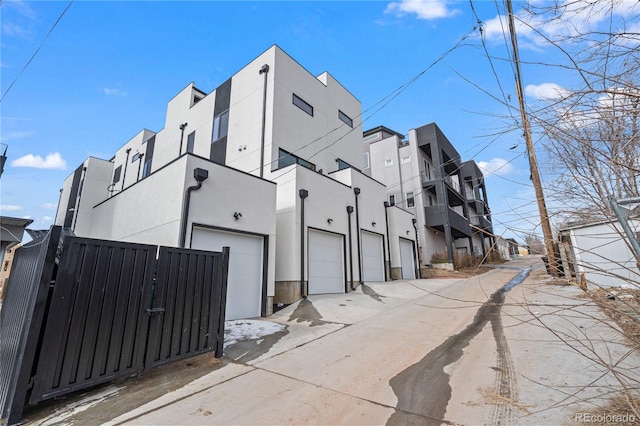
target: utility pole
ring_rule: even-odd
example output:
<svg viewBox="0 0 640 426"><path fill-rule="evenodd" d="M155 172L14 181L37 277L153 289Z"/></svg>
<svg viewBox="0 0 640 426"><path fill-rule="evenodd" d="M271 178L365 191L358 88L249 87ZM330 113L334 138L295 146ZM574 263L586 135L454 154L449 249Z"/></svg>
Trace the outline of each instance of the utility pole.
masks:
<svg viewBox="0 0 640 426"><path fill-rule="evenodd" d="M512 43L514 59L516 84L516 89L522 121L523 130L530 164L531 179L535 190L543 234L551 275L558 276L557 260L555 254L553 236L543 192L537 161L531 136L531 132L529 123L525 108L519 57L515 25L511 0L505 0L508 13L510 38Z"/></svg>

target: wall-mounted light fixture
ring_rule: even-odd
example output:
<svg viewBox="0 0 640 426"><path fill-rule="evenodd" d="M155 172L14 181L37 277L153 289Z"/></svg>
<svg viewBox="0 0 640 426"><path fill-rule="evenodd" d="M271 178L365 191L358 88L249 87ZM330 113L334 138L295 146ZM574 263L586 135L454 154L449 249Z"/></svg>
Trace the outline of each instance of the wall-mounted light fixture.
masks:
<svg viewBox="0 0 640 426"><path fill-rule="evenodd" d="M407 229L406 234L409 235L410 233L409 229L408 231Z"/></svg>
<svg viewBox="0 0 640 426"><path fill-rule="evenodd" d="M372 222L371 224L374 228L376 226L376 222Z"/></svg>
<svg viewBox="0 0 640 426"><path fill-rule="evenodd" d="M235 220L239 220L242 216L242 213L238 212L234 212L233 216Z"/></svg>
<svg viewBox="0 0 640 426"><path fill-rule="evenodd" d="M328 224L330 224L334 221L333 220L332 218L328 218L327 221Z"/></svg>

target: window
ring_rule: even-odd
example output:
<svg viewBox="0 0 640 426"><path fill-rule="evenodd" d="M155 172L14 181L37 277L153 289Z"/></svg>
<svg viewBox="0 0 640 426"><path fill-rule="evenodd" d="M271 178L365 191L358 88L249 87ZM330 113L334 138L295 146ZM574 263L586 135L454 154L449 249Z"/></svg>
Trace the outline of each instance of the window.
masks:
<svg viewBox="0 0 640 426"><path fill-rule="evenodd" d="M214 117L213 129L212 142L219 140L227 136L228 130L229 112L228 110Z"/></svg>
<svg viewBox="0 0 640 426"><path fill-rule="evenodd" d="M144 157L144 163L142 177L143 178L147 177L151 172L152 163L155 143L155 136L153 136L145 142L147 146L146 151Z"/></svg>
<svg viewBox="0 0 640 426"><path fill-rule="evenodd" d="M349 126L349 127L353 128L353 120L348 116L344 113L342 111L338 110L338 115L339 119Z"/></svg>
<svg viewBox="0 0 640 426"><path fill-rule="evenodd" d="M349 168L351 168L351 165L343 160L339 159L337 159L338 165L338 170L343 170Z"/></svg>
<svg viewBox="0 0 640 426"><path fill-rule="evenodd" d="M411 162L411 157L409 156L405 156L401 158L401 162L402 164L406 164Z"/></svg>
<svg viewBox="0 0 640 426"><path fill-rule="evenodd" d="M278 168L282 168L294 164L298 164L311 170L315 171L316 169L315 164L309 162L299 157L284 150L279 149L278 163Z"/></svg>
<svg viewBox="0 0 640 426"><path fill-rule="evenodd" d="M396 205L395 204L395 195L389 195L389 204L392 206Z"/></svg>
<svg viewBox="0 0 640 426"><path fill-rule="evenodd" d="M364 153L363 158L364 165L364 169L366 169L370 168L370 164L369 153L367 152L368 153Z"/></svg>
<svg viewBox="0 0 640 426"><path fill-rule="evenodd" d="M141 155L139 152L136 152L136 154L134 154L131 160L131 163L133 163L140 159Z"/></svg>
<svg viewBox="0 0 640 426"><path fill-rule="evenodd" d="M429 206L431 206L435 205L435 198L432 196L434 195L428 194L428 200Z"/></svg>
<svg viewBox="0 0 640 426"><path fill-rule="evenodd" d="M408 192L407 194L406 192L406 197L407 207L414 207L414 196L413 192Z"/></svg>
<svg viewBox="0 0 640 426"><path fill-rule="evenodd" d="M120 181L121 175L122 166L118 166L115 170L114 173L112 183L116 183Z"/></svg>
<svg viewBox="0 0 640 426"><path fill-rule="evenodd" d="M187 151L188 153L192 153L194 152L195 138L195 130L188 135L187 142Z"/></svg>
<svg viewBox="0 0 640 426"><path fill-rule="evenodd" d="M393 166L393 160L391 159L386 159L384 165L385 163L385 167L389 167Z"/></svg>
<svg viewBox="0 0 640 426"><path fill-rule="evenodd" d="M429 162L425 159L424 162L424 167L425 177L427 180L431 180L432 179L431 174L431 166Z"/></svg>
<svg viewBox="0 0 640 426"><path fill-rule="evenodd" d="M312 106L301 98L299 97L295 94L293 94L293 99L292 101L294 105L295 105L304 111L311 116L313 116L313 106Z"/></svg>
<svg viewBox="0 0 640 426"><path fill-rule="evenodd" d="M378 140L381 136L381 134L382 133L378 132L367 136L363 138L363 143L366 143Z"/></svg>

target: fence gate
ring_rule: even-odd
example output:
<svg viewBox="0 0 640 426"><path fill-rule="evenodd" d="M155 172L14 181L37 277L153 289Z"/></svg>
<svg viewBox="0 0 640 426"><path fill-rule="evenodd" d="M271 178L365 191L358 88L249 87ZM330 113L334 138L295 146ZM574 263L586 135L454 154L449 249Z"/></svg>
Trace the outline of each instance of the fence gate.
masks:
<svg viewBox="0 0 640 426"><path fill-rule="evenodd" d="M216 349L216 356L221 356L224 336L224 312L229 251L211 252L71 237L66 237L58 268L55 283L39 321L34 317L29 336L34 357L23 362L19 380L15 380L15 397L11 413L3 411L3 418L8 418L10 424L19 421L31 381L32 387L27 401L31 404L126 376L130 376L152 367ZM7 296L16 285L12 271ZM5 323L2 328L4 342ZM16 301L4 300L13 305Z"/></svg>

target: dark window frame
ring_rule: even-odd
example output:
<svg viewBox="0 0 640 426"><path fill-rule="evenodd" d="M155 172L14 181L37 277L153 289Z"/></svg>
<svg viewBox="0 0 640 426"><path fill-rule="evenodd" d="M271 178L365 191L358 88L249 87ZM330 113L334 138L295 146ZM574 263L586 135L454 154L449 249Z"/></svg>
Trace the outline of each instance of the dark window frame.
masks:
<svg viewBox="0 0 640 426"><path fill-rule="evenodd" d="M229 111L228 109L214 117L213 125L212 138L212 143L213 143L224 138L228 135L229 123Z"/></svg>
<svg viewBox="0 0 640 426"><path fill-rule="evenodd" d="M350 127L353 128L353 120L341 110L338 110L338 118Z"/></svg>
<svg viewBox="0 0 640 426"><path fill-rule="evenodd" d="M297 164L316 172L316 165L293 154L279 147L278 156L278 169L286 167L293 164Z"/></svg>
<svg viewBox="0 0 640 426"><path fill-rule="evenodd" d="M187 137L187 153L194 153L195 143L195 135L196 131L194 129L194 131L190 133Z"/></svg>
<svg viewBox="0 0 640 426"><path fill-rule="evenodd" d="M313 117L314 115L314 107L299 96L294 93L292 95L292 103L302 110L308 114Z"/></svg>
<svg viewBox="0 0 640 426"><path fill-rule="evenodd" d="M112 181L114 184L120 181L122 169L122 165L119 165L114 171L114 173Z"/></svg>

